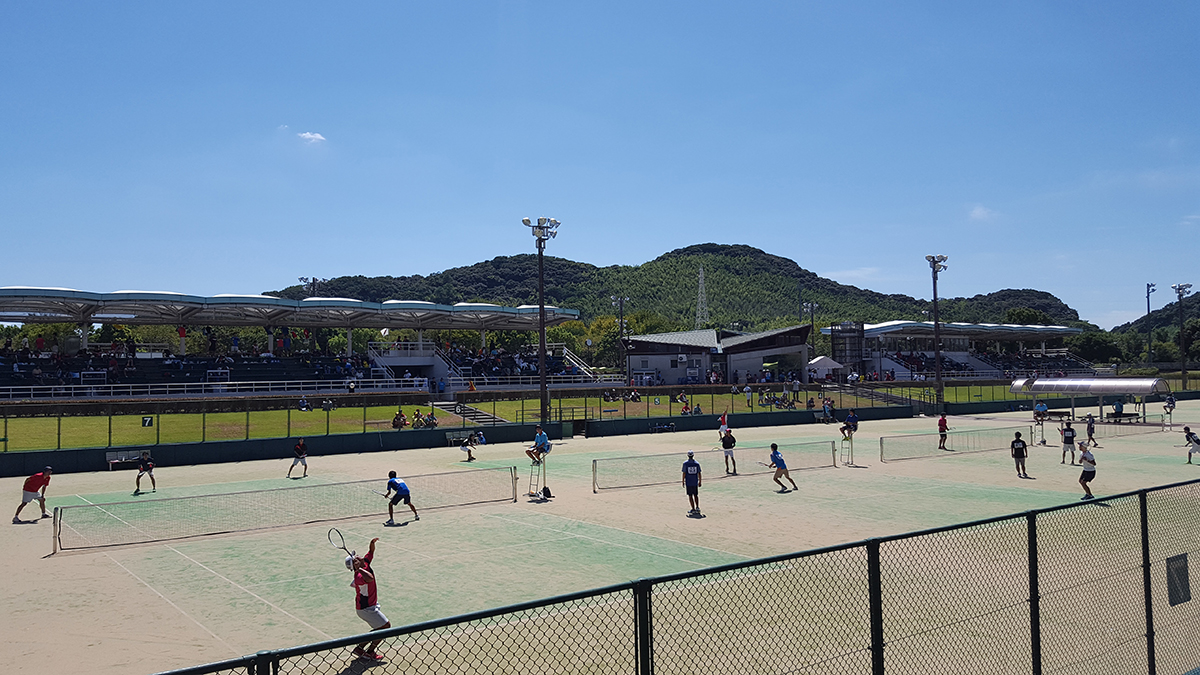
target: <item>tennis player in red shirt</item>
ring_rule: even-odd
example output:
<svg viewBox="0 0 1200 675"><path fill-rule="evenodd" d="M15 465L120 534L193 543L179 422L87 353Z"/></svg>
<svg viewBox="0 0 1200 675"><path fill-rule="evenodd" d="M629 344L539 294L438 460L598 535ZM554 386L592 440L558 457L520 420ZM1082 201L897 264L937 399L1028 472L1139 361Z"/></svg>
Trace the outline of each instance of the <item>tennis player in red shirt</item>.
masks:
<svg viewBox="0 0 1200 675"><path fill-rule="evenodd" d="M17 525L22 522L18 516L29 502L38 501L41 508L41 518L47 518L52 517L46 512L45 499L45 491L51 479L52 467L46 466L43 471L27 478L24 483L22 501L17 509L12 522Z"/></svg>
<svg viewBox="0 0 1200 675"><path fill-rule="evenodd" d="M354 580L352 584L355 590L357 615L371 626L371 631L383 630L390 627L390 623L379 607L377 597L377 583L371 564L379 538L375 538L370 541L369 552L364 556L346 556L346 566L354 572ZM373 660L383 660L382 656L375 651L383 639L372 641L369 646L365 642L356 646L352 653L355 657Z"/></svg>

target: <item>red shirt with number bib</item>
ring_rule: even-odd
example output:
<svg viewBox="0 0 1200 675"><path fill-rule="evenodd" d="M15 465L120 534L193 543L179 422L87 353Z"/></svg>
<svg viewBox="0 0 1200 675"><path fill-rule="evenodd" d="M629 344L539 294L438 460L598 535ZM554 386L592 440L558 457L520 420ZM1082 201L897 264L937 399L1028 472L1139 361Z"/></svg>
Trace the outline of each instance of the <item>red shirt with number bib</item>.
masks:
<svg viewBox="0 0 1200 675"><path fill-rule="evenodd" d="M377 605L377 586L373 571L370 566L374 554L370 552L363 557L364 565L355 573L354 584L356 595L356 609L366 609ZM362 570L366 570L370 576L362 574Z"/></svg>

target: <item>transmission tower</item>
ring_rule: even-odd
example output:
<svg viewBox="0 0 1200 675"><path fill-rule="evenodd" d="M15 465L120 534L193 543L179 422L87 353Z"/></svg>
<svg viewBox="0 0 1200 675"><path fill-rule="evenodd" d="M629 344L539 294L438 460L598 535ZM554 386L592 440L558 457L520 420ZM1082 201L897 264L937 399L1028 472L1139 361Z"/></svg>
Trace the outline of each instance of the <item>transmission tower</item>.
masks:
<svg viewBox="0 0 1200 675"><path fill-rule="evenodd" d="M695 328L698 329L704 328L709 322L709 314L707 305L703 266L699 270L699 284Z"/></svg>

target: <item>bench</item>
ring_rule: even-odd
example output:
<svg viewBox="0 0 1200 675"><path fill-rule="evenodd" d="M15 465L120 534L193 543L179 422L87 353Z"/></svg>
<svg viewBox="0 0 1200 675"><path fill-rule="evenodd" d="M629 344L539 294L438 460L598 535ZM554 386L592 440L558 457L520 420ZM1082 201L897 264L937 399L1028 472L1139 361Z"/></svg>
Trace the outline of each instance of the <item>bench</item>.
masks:
<svg viewBox="0 0 1200 675"><path fill-rule="evenodd" d="M1105 419L1111 421L1118 423L1127 420L1132 422L1136 421L1141 417L1139 413L1131 412L1114 413L1109 413L1105 415Z"/></svg>
<svg viewBox="0 0 1200 675"><path fill-rule="evenodd" d="M459 430L445 432L446 441L448 446L456 447L460 447L470 439L473 435L472 433Z"/></svg>
<svg viewBox="0 0 1200 675"><path fill-rule="evenodd" d="M675 423L653 423L649 425L649 430L651 433L668 432L673 432L677 429Z"/></svg>
<svg viewBox="0 0 1200 675"><path fill-rule="evenodd" d="M1068 411L1049 411L1041 413L1040 417L1044 420L1050 420L1065 421L1063 420L1073 419L1071 413Z"/></svg>
<svg viewBox="0 0 1200 675"><path fill-rule="evenodd" d="M106 452L106 459L110 472L117 464L124 465L136 466L140 460L141 452L136 450L119 450L117 451L110 451Z"/></svg>
<svg viewBox="0 0 1200 675"><path fill-rule="evenodd" d="M827 415L822 411L818 411L814 413L814 421L818 421L827 424L832 421L836 421L832 416Z"/></svg>

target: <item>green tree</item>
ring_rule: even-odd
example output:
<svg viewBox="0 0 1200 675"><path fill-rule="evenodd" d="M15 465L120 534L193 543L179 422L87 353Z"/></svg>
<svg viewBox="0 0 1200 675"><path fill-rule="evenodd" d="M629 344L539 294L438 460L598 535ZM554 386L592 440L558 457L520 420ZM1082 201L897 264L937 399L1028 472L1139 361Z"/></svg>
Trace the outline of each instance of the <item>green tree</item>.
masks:
<svg viewBox="0 0 1200 675"><path fill-rule="evenodd" d="M1071 352L1089 361L1096 363L1108 363L1121 360L1124 353L1121 346L1111 333L1100 331L1090 331L1065 338L1066 345Z"/></svg>
<svg viewBox="0 0 1200 675"><path fill-rule="evenodd" d="M1014 307L1006 310L1005 315L1005 323L1024 325L1054 325L1055 321L1050 315L1043 311L1026 307Z"/></svg>

